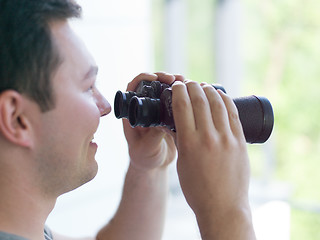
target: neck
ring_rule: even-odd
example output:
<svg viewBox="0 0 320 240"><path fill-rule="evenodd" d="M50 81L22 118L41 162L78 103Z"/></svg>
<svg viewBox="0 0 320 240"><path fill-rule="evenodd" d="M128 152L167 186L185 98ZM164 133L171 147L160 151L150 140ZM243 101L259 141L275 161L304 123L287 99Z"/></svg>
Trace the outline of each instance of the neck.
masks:
<svg viewBox="0 0 320 240"><path fill-rule="evenodd" d="M8 171L6 172L2 169L0 173L0 189L1 193L0 198L0 231L6 232L21 236L30 239L44 240L43 230L47 217L55 205L56 199L50 199L43 197L31 183L28 177L22 173L17 174L16 172Z"/></svg>

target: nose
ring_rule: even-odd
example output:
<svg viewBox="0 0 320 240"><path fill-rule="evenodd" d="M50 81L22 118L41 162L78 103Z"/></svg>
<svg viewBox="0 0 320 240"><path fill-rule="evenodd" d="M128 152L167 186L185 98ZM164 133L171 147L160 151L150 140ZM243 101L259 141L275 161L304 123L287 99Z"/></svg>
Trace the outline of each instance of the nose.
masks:
<svg viewBox="0 0 320 240"><path fill-rule="evenodd" d="M98 93L96 96L96 104L100 112L101 117L105 116L111 112L111 106L110 104L104 96L99 92Z"/></svg>

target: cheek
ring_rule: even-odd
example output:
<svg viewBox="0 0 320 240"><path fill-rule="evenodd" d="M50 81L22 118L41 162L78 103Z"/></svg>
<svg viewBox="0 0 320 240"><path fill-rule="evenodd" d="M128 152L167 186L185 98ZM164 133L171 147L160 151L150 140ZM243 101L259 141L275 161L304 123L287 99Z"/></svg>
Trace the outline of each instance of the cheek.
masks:
<svg viewBox="0 0 320 240"><path fill-rule="evenodd" d="M76 103L71 107L70 112L71 113L70 119L72 119L70 123L72 125L76 125L73 127L77 127L81 129L89 131L88 134L93 134L96 130L99 124L100 117L100 113L98 108L93 100L89 101L80 101Z"/></svg>
<svg viewBox="0 0 320 240"><path fill-rule="evenodd" d="M99 124L100 115L99 110L96 105L93 99L88 96L84 95L77 96L72 98L71 95L69 98L65 99L66 101L59 103L59 109L58 116L58 120L55 124L56 129L52 130L63 133L62 140L65 144L73 149L77 147L81 148L90 141L93 135L96 131Z"/></svg>
<svg viewBox="0 0 320 240"><path fill-rule="evenodd" d="M99 124L100 117L100 113L94 98L88 92L88 94L81 91L78 88L65 86L60 92L59 90L59 96L57 96L57 100L55 108L51 114L52 115L55 127L54 131L62 131L65 137L63 140L64 142L68 141L68 145L74 145L86 143L93 135L96 131Z"/></svg>
<svg viewBox="0 0 320 240"><path fill-rule="evenodd" d="M77 171L76 169L84 165L80 162L86 162L88 153L90 150L89 146L91 139L96 131L99 124L100 114L99 110L93 98L85 94L73 94L69 92L69 94L60 95L54 109L43 114L41 120L36 128L37 140L37 154L39 161L39 169L46 169L49 171L53 169L56 174L52 177L54 180L57 174L63 175L64 172Z"/></svg>

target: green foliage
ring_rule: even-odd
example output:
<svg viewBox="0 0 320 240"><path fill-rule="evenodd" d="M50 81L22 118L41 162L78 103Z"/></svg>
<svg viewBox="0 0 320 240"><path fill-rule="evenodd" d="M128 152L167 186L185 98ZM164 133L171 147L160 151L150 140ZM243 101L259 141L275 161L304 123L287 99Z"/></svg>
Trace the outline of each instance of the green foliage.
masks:
<svg viewBox="0 0 320 240"><path fill-rule="evenodd" d="M267 96L273 104L275 116L275 126L273 136L275 151L276 166L274 174L274 180L288 183L294 188L290 201L295 202L311 202L320 204L320 79L320 2L316 0L301 1L295 0L243 0L242 4L243 16L243 34L242 51L245 69L244 94L253 94ZM188 57L189 71L187 77L195 80L211 82L214 78L214 51L213 47L214 7L214 1L204 0L188 0L188 15L187 19L188 43ZM306 239L311 240L320 238L320 214L298 210L293 206L291 221L291 240ZM258 146L249 146L252 163L252 171L255 178L263 174L264 168L262 148Z"/></svg>
<svg viewBox="0 0 320 240"><path fill-rule="evenodd" d="M201 2L198 0L188 0L188 20L187 24L188 42L187 46L188 56L188 67L189 65L188 78L189 78L195 81L204 82L214 82L214 48L213 44L214 40L214 14L215 6L213 1L209 0L201 0Z"/></svg>
<svg viewBox="0 0 320 240"><path fill-rule="evenodd" d="M319 229L320 223L320 218L319 214L315 214L310 212L295 210L291 211L292 219L296 220L291 222L291 240L299 240L303 239L314 240L320 239L320 233Z"/></svg>
<svg viewBox="0 0 320 240"><path fill-rule="evenodd" d="M274 106L275 116L276 166L275 178L288 183L293 186L292 201L313 202L320 203L320 163L319 159L320 151L320 112L319 108L320 104L319 82L320 72L320 50L319 45L320 41L320 18L318 12L320 2L316 1L260 1L246 0L244 5L246 22L245 41L245 56L247 77L246 82L247 89L254 89L258 92L269 97ZM319 227L320 215L316 213L305 212L296 210L293 205L291 221L291 239L319 239Z"/></svg>

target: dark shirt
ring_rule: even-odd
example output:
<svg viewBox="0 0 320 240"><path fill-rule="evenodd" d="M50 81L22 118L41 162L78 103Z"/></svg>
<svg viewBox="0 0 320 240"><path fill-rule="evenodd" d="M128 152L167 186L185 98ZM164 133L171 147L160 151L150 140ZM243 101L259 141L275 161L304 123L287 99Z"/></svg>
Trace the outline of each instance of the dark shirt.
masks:
<svg viewBox="0 0 320 240"><path fill-rule="evenodd" d="M0 232L0 240L28 240L28 239L16 235L3 232ZM44 239L47 240L53 240L52 234L49 228L45 227L44 232Z"/></svg>

